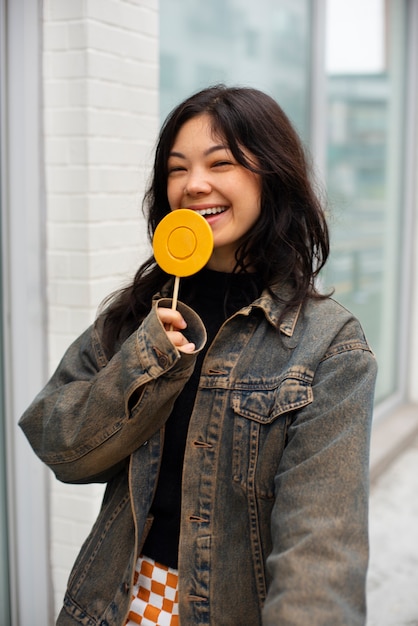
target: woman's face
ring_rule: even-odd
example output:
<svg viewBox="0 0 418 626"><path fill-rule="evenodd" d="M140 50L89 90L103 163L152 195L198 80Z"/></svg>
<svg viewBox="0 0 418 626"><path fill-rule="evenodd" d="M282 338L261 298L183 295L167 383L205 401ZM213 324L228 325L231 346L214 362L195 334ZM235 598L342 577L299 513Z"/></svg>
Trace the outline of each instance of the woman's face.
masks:
<svg viewBox="0 0 418 626"><path fill-rule="evenodd" d="M218 271L232 271L235 265L235 252L244 236L254 225L260 214L261 178L237 162L223 139L213 134L210 115L203 114L191 119L182 126L174 142L168 161L168 171L167 194L171 210L186 208L193 210L204 216L212 228L214 239L214 248L212 256L207 266ZM243 150L247 157L251 160L251 155Z"/></svg>

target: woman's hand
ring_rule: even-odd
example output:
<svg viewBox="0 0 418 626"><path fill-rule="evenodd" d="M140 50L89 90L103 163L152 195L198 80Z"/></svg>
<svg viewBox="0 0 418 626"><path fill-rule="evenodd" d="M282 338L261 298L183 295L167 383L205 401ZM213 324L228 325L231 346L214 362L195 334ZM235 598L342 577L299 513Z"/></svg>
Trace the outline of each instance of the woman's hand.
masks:
<svg viewBox="0 0 418 626"><path fill-rule="evenodd" d="M174 346L180 351L186 353L192 353L195 349L195 344L188 341L181 331L188 326L179 311L161 307L157 307L157 314L164 327L168 337Z"/></svg>

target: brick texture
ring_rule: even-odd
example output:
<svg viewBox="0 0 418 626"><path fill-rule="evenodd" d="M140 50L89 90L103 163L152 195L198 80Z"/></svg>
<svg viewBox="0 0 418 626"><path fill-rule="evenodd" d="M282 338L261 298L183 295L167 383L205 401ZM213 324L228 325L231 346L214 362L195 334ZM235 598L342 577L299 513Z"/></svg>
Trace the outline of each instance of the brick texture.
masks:
<svg viewBox="0 0 418 626"><path fill-rule="evenodd" d="M43 36L45 181L47 202L47 252L49 365L52 372L70 342L91 323L103 298L129 280L149 251L141 208L141 201L152 158L153 148L158 129L158 0L43 0ZM56 610L60 608L71 566L94 520L100 505L102 487L62 485L51 479L51 552Z"/></svg>

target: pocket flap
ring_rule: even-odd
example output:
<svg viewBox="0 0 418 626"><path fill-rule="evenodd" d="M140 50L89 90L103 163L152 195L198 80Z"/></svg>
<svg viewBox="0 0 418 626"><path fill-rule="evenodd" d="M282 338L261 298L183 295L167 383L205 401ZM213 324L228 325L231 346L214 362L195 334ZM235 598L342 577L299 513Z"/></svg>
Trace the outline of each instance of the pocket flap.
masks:
<svg viewBox="0 0 418 626"><path fill-rule="evenodd" d="M276 418L285 413L298 409L311 403L313 399L313 393L311 384L313 374L306 372L302 374L298 371L295 372L289 371L283 379L273 387L268 388L264 385L257 388L255 384L247 388L234 391L232 397L232 407L235 413L241 416L254 421L267 424L273 422Z"/></svg>

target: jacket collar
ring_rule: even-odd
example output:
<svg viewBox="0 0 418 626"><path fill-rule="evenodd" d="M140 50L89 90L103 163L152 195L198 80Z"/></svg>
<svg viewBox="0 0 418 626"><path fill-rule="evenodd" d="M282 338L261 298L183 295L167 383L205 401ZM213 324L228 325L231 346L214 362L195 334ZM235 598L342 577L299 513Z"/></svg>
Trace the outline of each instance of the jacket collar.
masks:
<svg viewBox="0 0 418 626"><path fill-rule="evenodd" d="M293 336L297 322L301 312L302 304L287 311L279 323L281 317L287 301L291 298L293 291L292 287L288 284L284 283L273 287L272 290L280 299L280 301L274 299L268 290L264 290L260 297L251 304L241 309L240 314L249 315L253 308L261 308L270 324L276 328L278 327L283 334L289 337ZM173 286L172 280L169 280L163 287L157 297L171 297Z"/></svg>
<svg viewBox="0 0 418 626"><path fill-rule="evenodd" d="M262 309L268 321L275 327L279 327L280 331L288 337L292 337L294 333L296 325L300 315L302 304L288 310L282 318L286 303L292 295L292 289L289 285L283 284L273 288L272 290L276 296L280 297L280 301L276 300L267 290L264 290L259 299L247 308L248 314L253 307Z"/></svg>

